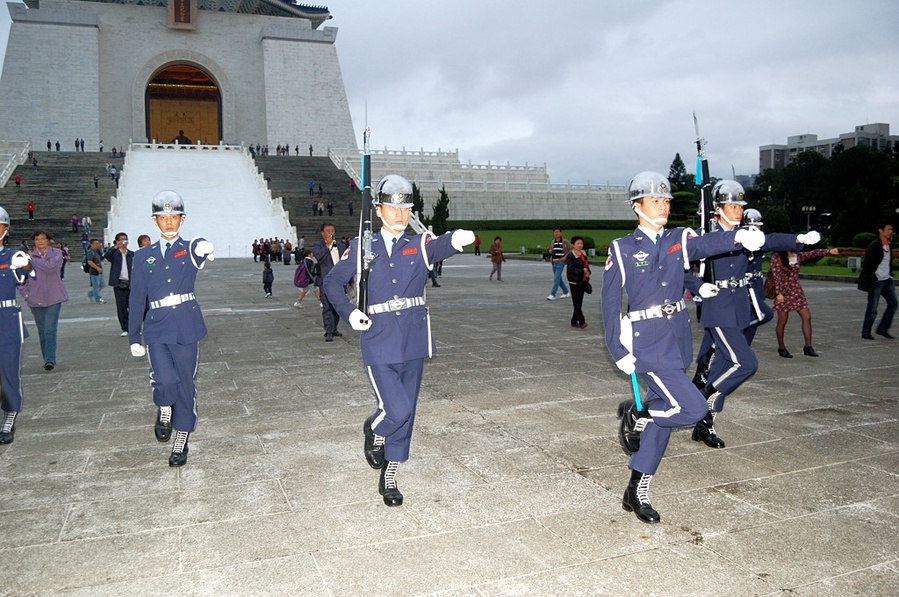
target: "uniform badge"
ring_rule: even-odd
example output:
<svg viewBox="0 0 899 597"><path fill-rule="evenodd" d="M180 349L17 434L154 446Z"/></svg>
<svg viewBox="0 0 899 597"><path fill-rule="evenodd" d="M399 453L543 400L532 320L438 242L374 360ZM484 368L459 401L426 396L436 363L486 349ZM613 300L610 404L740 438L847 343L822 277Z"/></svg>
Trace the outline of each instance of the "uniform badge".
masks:
<svg viewBox="0 0 899 597"><path fill-rule="evenodd" d="M605 268L606 272L607 270L611 269L613 262L611 254L607 257L607 259L604 270Z"/></svg>
<svg viewBox="0 0 899 597"><path fill-rule="evenodd" d="M669 254L673 253L682 249L682 245L679 243L677 243L668 249L667 254Z"/></svg>
<svg viewBox="0 0 899 597"><path fill-rule="evenodd" d="M405 255L410 255L417 254L418 252L417 248L411 247L413 248L409 248L403 249L402 254Z"/></svg>
<svg viewBox="0 0 899 597"><path fill-rule="evenodd" d="M173 258L179 258L184 256L187 255L187 250L184 250L177 252L172 255Z"/></svg>
<svg viewBox="0 0 899 597"><path fill-rule="evenodd" d="M633 255L633 257L636 261L634 265L637 267L643 267L648 265L647 259L649 256L649 254L643 251L639 251L639 252Z"/></svg>
<svg viewBox="0 0 899 597"><path fill-rule="evenodd" d="M350 251L350 250L348 247L341 256L340 259L342 261L348 259Z"/></svg>
<svg viewBox="0 0 899 597"><path fill-rule="evenodd" d="M151 256L146 260L145 267L149 269L155 267L155 263L156 261L155 257Z"/></svg>

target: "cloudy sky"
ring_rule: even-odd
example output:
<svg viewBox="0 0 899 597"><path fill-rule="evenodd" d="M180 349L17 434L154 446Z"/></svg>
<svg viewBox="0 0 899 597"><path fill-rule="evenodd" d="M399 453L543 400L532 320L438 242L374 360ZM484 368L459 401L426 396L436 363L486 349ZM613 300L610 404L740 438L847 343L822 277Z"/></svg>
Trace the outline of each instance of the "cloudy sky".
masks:
<svg viewBox="0 0 899 597"><path fill-rule="evenodd" d="M692 113L697 113L713 176L757 173L759 145L786 142L786 136L814 132L821 138L834 137L861 124L886 121L899 135L899 3L895 0L565 0L558 2L527 0L322 0L334 17L327 25L339 28L337 47L355 127L360 139L367 109L373 148L458 149L461 161L546 165L553 182L624 184L637 170L652 169L666 172L676 151L692 170L695 153ZM0 16L0 48L4 45L9 16L5 8Z"/></svg>

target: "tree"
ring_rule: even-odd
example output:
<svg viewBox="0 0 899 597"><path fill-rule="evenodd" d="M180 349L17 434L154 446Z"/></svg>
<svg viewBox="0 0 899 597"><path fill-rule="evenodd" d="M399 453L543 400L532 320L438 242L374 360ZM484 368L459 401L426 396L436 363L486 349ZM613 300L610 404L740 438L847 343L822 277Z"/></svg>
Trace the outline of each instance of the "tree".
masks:
<svg viewBox="0 0 899 597"><path fill-rule="evenodd" d="M422 196L419 188L414 181L412 183L412 188L413 206L412 210L415 214L419 215L424 224L425 217L424 212L424 204Z"/></svg>
<svg viewBox="0 0 899 597"><path fill-rule="evenodd" d="M693 189L694 185L692 177L687 173L685 165L679 153L676 154L670 166L668 177L669 182L676 186L679 191L688 191Z"/></svg>
<svg viewBox="0 0 899 597"><path fill-rule="evenodd" d="M449 206L450 200L444 186L441 187L438 200L433 207L433 214L429 222L435 235L441 235L447 231L447 221L449 218Z"/></svg>

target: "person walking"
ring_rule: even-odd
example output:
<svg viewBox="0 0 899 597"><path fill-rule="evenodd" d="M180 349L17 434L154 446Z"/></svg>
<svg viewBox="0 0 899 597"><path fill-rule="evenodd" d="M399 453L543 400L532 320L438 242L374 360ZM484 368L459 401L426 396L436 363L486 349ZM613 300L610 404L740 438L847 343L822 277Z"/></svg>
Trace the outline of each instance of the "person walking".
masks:
<svg viewBox="0 0 899 597"><path fill-rule="evenodd" d="M770 265L775 283L776 293L773 309L777 314L776 334L779 356L786 358L793 358L784 343L784 330L791 311L798 312L801 319L801 325L805 343L803 350L804 355L817 358L819 355L812 346L812 330L810 309L799 279L799 271L801 263L827 255L837 256L840 252L834 248L801 252L783 251L775 253L772 258Z"/></svg>
<svg viewBox="0 0 899 597"><path fill-rule="evenodd" d="M761 231L747 229L700 236L685 228L666 229L672 197L669 181L657 172L646 171L638 174L630 181L627 190L628 201L638 218L638 226L634 232L611 243L602 281L601 301L606 346L617 368L636 381L635 373L648 385L639 410L635 399L619 403L617 415L620 419L619 440L622 448L630 457L628 465L631 475L622 500L623 509L634 514L640 521L651 524L661 521L649 498L649 487L664 454L673 428L694 424L709 411L705 398L687 376L685 370L692 360L692 343L690 322L684 299L685 275L692 261L734 249L758 250L764 240ZM712 284L704 284L697 289L701 296L711 296L718 291ZM623 293L627 295L628 305L626 314L621 309Z"/></svg>
<svg viewBox="0 0 899 597"><path fill-rule="evenodd" d="M592 293L592 286L590 282L591 271L589 262L583 250L584 246L584 239L580 236L574 236L571 240L571 249L566 256L564 265L567 266L566 276L570 286L570 293L572 300L573 310L571 320L571 328L584 329L588 326L582 309L584 294Z"/></svg>
<svg viewBox="0 0 899 597"><path fill-rule="evenodd" d="M39 335L40 345L45 371L53 371L57 362L57 333L59 316L62 303L68 301L68 295L59 273L64 263L64 256L61 250L52 246L49 232L43 230L35 230L31 236L33 247L29 254L35 277L26 277L24 285L20 286L20 292L31 310Z"/></svg>
<svg viewBox="0 0 899 597"><path fill-rule="evenodd" d="M496 236L488 251L492 265L492 270L487 280L492 280L494 274L496 274L498 282L502 282L502 264L506 261L501 244L502 240L500 236Z"/></svg>
<svg viewBox="0 0 899 597"><path fill-rule="evenodd" d="M126 233L118 232L115 238L114 244L104 255L104 259L111 264L108 283L113 289L116 304L118 321L122 330L120 336L128 336L130 305L130 281L133 264L134 252L128 248L129 239Z"/></svg>
<svg viewBox="0 0 899 597"><path fill-rule="evenodd" d="M361 354L376 401L374 413L363 422L363 453L369 466L380 471L379 488L384 504L390 507L403 505L404 497L397 485L396 477L399 465L408 459L425 358L432 356L434 349L429 314L424 295L429 271L433 264L459 252L474 240L474 234L466 230L455 230L436 237L428 232L421 235L405 235L412 208L412 186L404 177L388 174L377 184L374 201L377 216L381 221L381 229L373 235L371 250L378 258L372 262L368 280L368 307L364 313L346 297L345 286L356 276L359 239L354 239L346 256L338 262L324 279L323 294L344 320L360 333Z"/></svg>
<svg viewBox="0 0 899 597"><path fill-rule="evenodd" d="M567 256L571 250L571 243L562 236L561 228L555 227L553 231L554 238L550 245L550 256L553 274L553 285L549 294L546 300L555 300L557 290L562 289L561 299L570 297L569 289L562 277L565 268Z"/></svg>
<svg viewBox="0 0 899 597"><path fill-rule="evenodd" d="M861 332L861 338L868 340L874 340L871 332L874 325L877 313L877 306L882 295L886 302L886 309L876 329L876 334L888 339L895 339L889 332L894 315L897 310L897 299L893 274L891 242L894 230L892 225L884 222L878 229L878 238L871 242L865 250L862 266L858 281L858 289L867 293L868 299Z"/></svg>
<svg viewBox="0 0 899 597"><path fill-rule="evenodd" d="M153 432L158 442L168 442L175 430L175 436L168 462L169 466L183 466L187 461L189 450L189 435L196 429L197 419L195 378L199 363L199 341L206 336L207 330L200 307L195 296L196 276L208 261L214 261L214 245L201 237L186 242L178 234L185 218L184 201L175 190L162 190L152 200L152 217L161 237L158 241L134 253L129 311L136 316L129 319L129 344L132 357L149 357L153 401L158 408ZM141 344L142 335L147 347Z"/></svg>
<svg viewBox="0 0 899 597"><path fill-rule="evenodd" d="M273 297L272 288L274 280L274 274L271 268L271 263L267 261L263 263L263 288L266 300Z"/></svg>
<svg viewBox="0 0 899 597"><path fill-rule="evenodd" d="M473 242L474 254L476 256L480 256L481 254L481 250L480 250L482 242L478 234L477 236L476 234L474 244Z"/></svg>
<svg viewBox="0 0 899 597"><path fill-rule="evenodd" d="M302 302L309 290L310 285L314 290L314 295L320 302L320 289L314 285L315 276L315 262L310 249L304 249L302 258L298 260L294 278L295 286L300 289L300 293L293 306L297 308L303 308Z"/></svg>
<svg viewBox="0 0 899 597"><path fill-rule="evenodd" d="M20 376L21 366L21 350L23 342L28 336L16 298L16 288L24 282L26 277L30 275L30 260L27 253L8 248L7 243L10 221L9 213L0 206L0 391L0 445L12 443L15 437L15 421L23 406L23 399Z"/></svg>
<svg viewBox="0 0 899 597"><path fill-rule="evenodd" d="M34 217L35 205L33 201L29 200L26 205L26 209L28 213L28 217L29 221L34 221Z"/></svg>
<svg viewBox="0 0 899 597"><path fill-rule="evenodd" d="M99 239L91 239L88 249L85 256L87 265L89 269L88 271L91 289L87 294L89 299L101 304L106 302L101 295L101 291L104 285L101 248Z"/></svg>
<svg viewBox="0 0 899 597"><path fill-rule="evenodd" d="M315 281L316 286L321 288L325 277L339 261L347 247L344 243L337 241L335 237L335 227L330 223L323 223L320 228L321 237L313 246L312 252L318 265L318 275ZM332 342L335 337L342 337L342 333L338 331L339 317L338 313L331 301L331 297L327 293L321 292L320 297L322 305L322 319L325 338L325 342Z"/></svg>

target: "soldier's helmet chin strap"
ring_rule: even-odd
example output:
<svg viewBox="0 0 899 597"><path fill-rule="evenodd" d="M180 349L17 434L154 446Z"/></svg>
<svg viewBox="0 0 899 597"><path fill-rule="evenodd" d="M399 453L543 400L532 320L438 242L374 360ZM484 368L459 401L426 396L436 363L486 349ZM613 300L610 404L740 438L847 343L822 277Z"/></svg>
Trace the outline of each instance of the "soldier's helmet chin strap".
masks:
<svg viewBox="0 0 899 597"><path fill-rule="evenodd" d="M158 224L157 217L153 215L154 224L162 237L170 240L177 237L183 224L184 219L186 216L182 215L177 229L173 232L166 232L161 229Z"/></svg>
<svg viewBox="0 0 899 597"><path fill-rule="evenodd" d="M655 218L649 218L640 208L639 204L633 203L633 209L637 215L645 220L650 222L657 226L662 227L667 223L668 219L667 217L662 216Z"/></svg>
<svg viewBox="0 0 899 597"><path fill-rule="evenodd" d="M2 235L0 235L0 243L7 237L9 232L9 228L7 227L4 231Z"/></svg>
<svg viewBox="0 0 899 597"><path fill-rule="evenodd" d="M735 222L731 220L726 216L721 208L717 206L716 213L720 219L721 219L729 225L731 229L739 226L739 222Z"/></svg>

